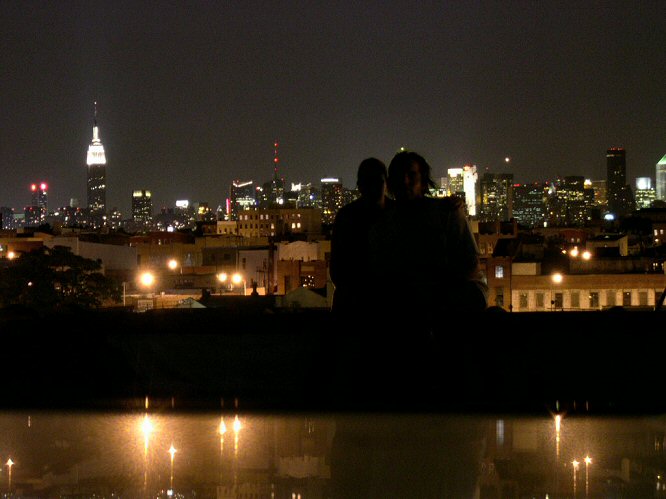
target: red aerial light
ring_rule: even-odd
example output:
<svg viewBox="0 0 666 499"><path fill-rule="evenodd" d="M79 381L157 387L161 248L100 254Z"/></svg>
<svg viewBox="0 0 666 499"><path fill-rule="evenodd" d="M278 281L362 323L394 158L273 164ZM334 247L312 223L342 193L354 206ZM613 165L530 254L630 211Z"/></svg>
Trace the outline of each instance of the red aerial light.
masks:
<svg viewBox="0 0 666 499"><path fill-rule="evenodd" d="M280 160L276 157L275 159L274 157L274 163L278 163L279 161Z"/></svg>
<svg viewBox="0 0 666 499"><path fill-rule="evenodd" d="M42 191L46 191L47 189L47 185L46 183L42 183L40 184L40 188Z"/></svg>

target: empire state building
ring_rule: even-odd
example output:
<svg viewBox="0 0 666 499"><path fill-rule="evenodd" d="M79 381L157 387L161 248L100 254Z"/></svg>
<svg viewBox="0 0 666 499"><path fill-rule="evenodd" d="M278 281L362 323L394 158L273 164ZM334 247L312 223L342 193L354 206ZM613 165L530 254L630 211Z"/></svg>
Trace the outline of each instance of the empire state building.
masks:
<svg viewBox="0 0 666 499"><path fill-rule="evenodd" d="M92 141L88 148L87 157L87 206L92 214L104 214L106 210L106 160L104 148L99 137L99 130L97 124L97 109L95 104L95 112Z"/></svg>

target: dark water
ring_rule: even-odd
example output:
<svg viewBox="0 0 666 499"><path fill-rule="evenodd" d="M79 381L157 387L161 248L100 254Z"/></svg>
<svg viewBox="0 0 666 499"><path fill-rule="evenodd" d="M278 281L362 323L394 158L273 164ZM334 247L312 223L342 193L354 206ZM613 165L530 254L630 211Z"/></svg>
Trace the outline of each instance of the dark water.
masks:
<svg viewBox="0 0 666 499"><path fill-rule="evenodd" d="M561 412L559 431L555 415L546 412L541 416L431 414L341 413L336 414L213 412L182 413L156 405L143 410L114 413L36 411L6 412L0 415L0 458L4 464L0 476L0 491L13 497L166 497L173 486L171 497L206 498L327 498L340 497L405 498L652 497L666 496L666 416L611 418Z"/></svg>

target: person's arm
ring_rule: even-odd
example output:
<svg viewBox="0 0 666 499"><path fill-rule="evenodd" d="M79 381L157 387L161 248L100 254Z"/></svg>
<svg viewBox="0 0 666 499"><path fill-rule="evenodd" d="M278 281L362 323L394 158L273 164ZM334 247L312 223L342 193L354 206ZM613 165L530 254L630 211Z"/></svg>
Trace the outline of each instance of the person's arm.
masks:
<svg viewBox="0 0 666 499"><path fill-rule="evenodd" d="M453 211L452 216L455 243L454 259L451 263L460 270L460 277L472 284L479 294L478 298L487 305L488 293L488 286L485 272L481 266L480 253L464 209L464 203L463 207L459 206Z"/></svg>

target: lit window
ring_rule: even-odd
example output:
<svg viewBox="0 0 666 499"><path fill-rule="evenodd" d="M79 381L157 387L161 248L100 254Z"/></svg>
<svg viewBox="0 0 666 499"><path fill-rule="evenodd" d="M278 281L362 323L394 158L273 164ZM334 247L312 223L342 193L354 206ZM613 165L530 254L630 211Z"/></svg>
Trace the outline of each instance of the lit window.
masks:
<svg viewBox="0 0 666 499"><path fill-rule="evenodd" d="M500 265L496 265L498 266L495 266L495 278L504 278L504 266Z"/></svg>

